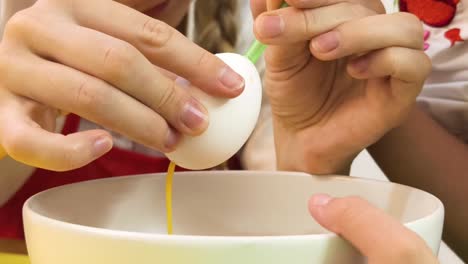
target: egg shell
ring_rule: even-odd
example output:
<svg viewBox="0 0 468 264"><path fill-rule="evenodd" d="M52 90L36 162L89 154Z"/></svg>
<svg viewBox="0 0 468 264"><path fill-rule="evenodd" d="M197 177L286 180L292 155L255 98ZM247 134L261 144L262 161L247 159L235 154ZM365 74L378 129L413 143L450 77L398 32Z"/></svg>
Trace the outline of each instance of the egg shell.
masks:
<svg viewBox="0 0 468 264"><path fill-rule="evenodd" d="M226 161L238 152L248 139L254 129L258 119L260 111L262 98L262 84L261 79L255 65L245 57L238 54L230 53L215 54L245 79L245 88L241 95L233 99L217 98L209 95L197 88L193 87L189 88L189 92L203 104L209 113L209 125L205 132L199 136L184 136L175 151L167 154L169 159L182 168L193 170L201 170L211 168L219 165Z"/></svg>

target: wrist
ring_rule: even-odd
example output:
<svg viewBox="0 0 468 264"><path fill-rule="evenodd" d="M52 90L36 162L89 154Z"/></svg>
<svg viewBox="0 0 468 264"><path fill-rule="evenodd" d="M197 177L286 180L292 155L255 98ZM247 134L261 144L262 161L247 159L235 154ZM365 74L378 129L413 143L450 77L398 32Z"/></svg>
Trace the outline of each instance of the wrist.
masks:
<svg viewBox="0 0 468 264"><path fill-rule="evenodd" d="M284 158L281 154L277 155L277 166L278 170L283 171L296 171L308 173L314 175L350 175L351 165L355 157L344 159L341 159L334 155L318 153L310 155L306 155L308 156L302 155L303 158L294 159L298 156L295 154L289 156L287 152ZM282 152L279 149L278 152Z"/></svg>
<svg viewBox="0 0 468 264"><path fill-rule="evenodd" d="M299 171L317 175L328 175L332 174L345 175L349 175L351 164L361 150L353 150L344 144L335 143L323 140L310 141L310 136L302 136L301 132L288 131L284 129L275 129L275 142L277 157L277 169L285 171Z"/></svg>

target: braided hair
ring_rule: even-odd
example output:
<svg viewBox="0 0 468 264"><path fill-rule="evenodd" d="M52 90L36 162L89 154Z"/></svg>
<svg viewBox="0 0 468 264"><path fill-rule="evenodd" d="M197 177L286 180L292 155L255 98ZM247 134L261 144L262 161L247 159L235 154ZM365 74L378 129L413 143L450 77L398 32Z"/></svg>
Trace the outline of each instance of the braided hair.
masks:
<svg viewBox="0 0 468 264"><path fill-rule="evenodd" d="M237 12L238 6L238 0L198 0L195 4L195 42L204 48L213 53L230 52L234 52L238 36Z"/></svg>

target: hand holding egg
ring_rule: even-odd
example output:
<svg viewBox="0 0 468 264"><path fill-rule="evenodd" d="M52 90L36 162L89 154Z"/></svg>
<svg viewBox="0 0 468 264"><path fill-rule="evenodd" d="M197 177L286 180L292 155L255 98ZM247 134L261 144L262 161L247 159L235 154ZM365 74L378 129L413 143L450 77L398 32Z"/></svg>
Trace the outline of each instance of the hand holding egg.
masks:
<svg viewBox="0 0 468 264"><path fill-rule="evenodd" d="M230 99L219 98L213 97L194 87L189 87L189 92L203 104L207 110L210 122L207 129L199 136L186 136L182 138L177 148L174 152L167 154L168 158L179 166L187 169L198 170L206 169L214 167L224 162L237 153L247 140L255 127L260 111L262 96L262 85L260 77L254 64L245 57L234 53L223 53L216 55L221 59L235 71L243 77L245 81L245 88L242 94L236 98Z"/></svg>
<svg viewBox="0 0 468 264"><path fill-rule="evenodd" d="M128 1L74 1L72 13L65 1L36 0L34 5L15 14L7 23L0 47L0 140L0 159L5 153L17 161L36 167L57 171L73 170L88 164L108 152L113 145L111 130L135 142L164 153L170 152L176 148L181 134L188 135L197 135L203 132L206 125L205 118L196 118L205 114L205 109L169 76L163 73L168 72L181 76L215 97L233 98L240 94L244 85L242 78L215 56L194 43L180 32L165 22L151 17L123 3ZM73 113L105 129L81 131L65 136L55 133L60 129L56 119L60 113Z"/></svg>

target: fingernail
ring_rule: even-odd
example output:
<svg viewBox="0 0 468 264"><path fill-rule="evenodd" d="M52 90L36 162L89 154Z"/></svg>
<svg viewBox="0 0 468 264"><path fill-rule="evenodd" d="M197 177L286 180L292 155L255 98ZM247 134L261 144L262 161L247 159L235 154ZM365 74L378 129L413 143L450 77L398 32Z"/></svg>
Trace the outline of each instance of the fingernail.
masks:
<svg viewBox="0 0 468 264"><path fill-rule="evenodd" d="M339 36L337 32L330 32L325 34L324 34L312 40L312 45L313 49L322 53L327 53L332 51L339 47Z"/></svg>
<svg viewBox="0 0 468 264"><path fill-rule="evenodd" d="M198 131L202 129L206 124L208 120L208 117L205 110L203 108L198 102L193 99L189 101L188 101L184 107L181 117L181 120L184 125L188 128L194 131Z"/></svg>
<svg viewBox="0 0 468 264"><path fill-rule="evenodd" d="M284 31L285 25L284 21L282 17L277 15L267 15L269 16L265 16L261 17L259 22L260 24L260 28L259 33L262 37L267 38L272 38L277 37L283 33Z"/></svg>
<svg viewBox="0 0 468 264"><path fill-rule="evenodd" d="M169 151L173 151L178 143L180 139L180 134L177 132L171 129L170 129L168 133L167 138L165 144L165 148Z"/></svg>
<svg viewBox="0 0 468 264"><path fill-rule="evenodd" d="M113 144L112 139L108 136L104 136L99 138L94 142L94 152L96 156L99 156L107 152L111 149Z"/></svg>
<svg viewBox="0 0 468 264"><path fill-rule="evenodd" d="M238 90L244 88L245 84L245 83L244 79L240 75L230 68L230 67L226 66L221 72L220 74L219 81L227 88L233 90Z"/></svg>
<svg viewBox="0 0 468 264"><path fill-rule="evenodd" d="M351 63L351 66L355 72L360 73L366 72L369 66L369 61L365 58L361 58L356 60Z"/></svg>
<svg viewBox="0 0 468 264"><path fill-rule="evenodd" d="M320 194L313 196L311 200L311 204L316 207L322 207L327 205L333 198L328 195L324 194Z"/></svg>

